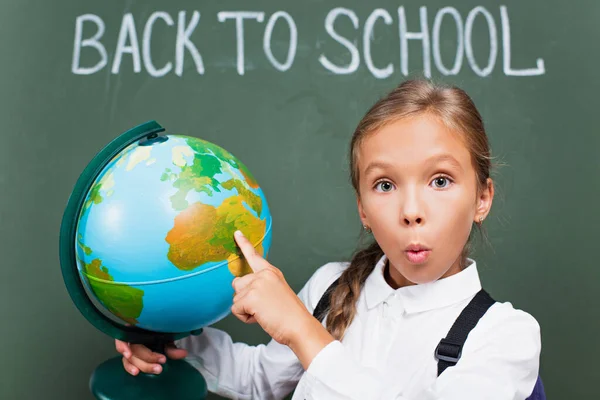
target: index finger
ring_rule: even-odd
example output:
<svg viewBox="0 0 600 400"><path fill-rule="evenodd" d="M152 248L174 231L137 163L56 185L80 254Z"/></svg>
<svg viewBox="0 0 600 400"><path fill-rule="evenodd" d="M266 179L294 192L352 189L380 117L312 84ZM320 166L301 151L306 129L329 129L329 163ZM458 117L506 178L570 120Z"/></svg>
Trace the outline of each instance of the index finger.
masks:
<svg viewBox="0 0 600 400"><path fill-rule="evenodd" d="M268 265L267 261L258 254L255 249L251 242L245 237L241 231L237 230L234 234L235 241L238 245L251 268L252 268L253 272L257 272L261 270L266 269Z"/></svg>

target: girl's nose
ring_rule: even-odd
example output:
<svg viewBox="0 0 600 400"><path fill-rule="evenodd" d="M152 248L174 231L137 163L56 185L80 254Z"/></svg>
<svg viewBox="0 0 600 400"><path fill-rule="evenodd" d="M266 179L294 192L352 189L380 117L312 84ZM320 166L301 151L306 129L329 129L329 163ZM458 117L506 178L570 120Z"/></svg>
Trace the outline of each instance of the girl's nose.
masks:
<svg viewBox="0 0 600 400"><path fill-rule="evenodd" d="M405 216L404 218L404 222L406 226L419 225L421 225L423 221L423 218L421 217L416 216L414 217Z"/></svg>
<svg viewBox="0 0 600 400"><path fill-rule="evenodd" d="M402 215L403 223L407 226L422 225L424 221L424 217L423 206L416 189L406 191L406 194L404 198L404 202L402 206Z"/></svg>

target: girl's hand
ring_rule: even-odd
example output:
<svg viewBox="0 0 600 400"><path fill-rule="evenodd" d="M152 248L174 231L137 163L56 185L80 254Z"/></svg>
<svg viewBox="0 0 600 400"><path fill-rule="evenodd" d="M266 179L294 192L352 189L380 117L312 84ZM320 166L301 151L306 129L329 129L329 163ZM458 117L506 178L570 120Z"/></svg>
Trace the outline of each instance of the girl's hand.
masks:
<svg viewBox="0 0 600 400"><path fill-rule="evenodd" d="M166 361L165 355L159 353L153 352L145 346L140 344L131 344L115 339L115 346L118 352L123 355L123 365L127 372L135 376L141 371L147 373L154 374L158 374L162 372L162 366ZM169 343L165 348L167 357L175 360L182 359L188 355L186 349L178 349L173 343Z"/></svg>
<svg viewBox="0 0 600 400"><path fill-rule="evenodd" d="M231 310L236 317L246 323L258 323L275 341L288 346L296 339L295 335L302 331L301 327L312 324L312 316L298 297L285 280L281 271L269 263L256 252L252 244L245 238L241 232L237 231L234 237L244 256L254 273L235 278L232 283L235 293Z"/></svg>

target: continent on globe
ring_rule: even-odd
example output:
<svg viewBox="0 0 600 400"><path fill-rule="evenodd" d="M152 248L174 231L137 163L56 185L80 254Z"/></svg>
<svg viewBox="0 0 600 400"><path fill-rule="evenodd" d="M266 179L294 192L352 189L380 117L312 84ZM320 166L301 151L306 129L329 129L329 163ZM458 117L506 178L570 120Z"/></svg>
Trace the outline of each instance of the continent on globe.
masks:
<svg viewBox="0 0 600 400"><path fill-rule="evenodd" d="M258 188L257 183L244 165L236 161L220 148L206 141L192 138L185 140L189 147L177 146L172 149L173 163L181 168L179 175L167 167L160 180L173 180L173 186L179 189L171 198L173 208L182 211L175 219L174 228L167 234L166 241L171 245L167 257L176 267L185 270L192 270L207 262L215 262L227 259L230 270L235 276L242 276L253 271L245 262L233 239L233 232L239 229L243 231L252 243L258 243L257 250L261 255L263 251L261 243L266 229L266 222L247 213L242 202L244 202L260 217L262 210L262 198L249 190ZM199 202L190 205L186 199L189 192L193 190L212 196L213 191L221 192L221 188L228 190L236 190L239 195L229 198L216 208L210 205ZM214 177L222 173L226 170L232 178L221 183ZM200 222L214 219L214 228ZM188 165L183 156L193 156L192 164ZM243 179L239 179L232 167L241 173Z"/></svg>
<svg viewBox="0 0 600 400"><path fill-rule="evenodd" d="M228 259L233 276L242 276L253 271L244 261L241 265L234 261L241 256L232 235L237 229L242 230L248 239L253 243L259 243L257 250L261 255L263 251L261 243L263 239L266 227L266 222L248 213L243 203L245 199L241 196L235 196L227 199L217 207L201 203L192 204L175 218L175 226L167 235L166 240L170 245L168 256L169 260L178 268L185 270L191 270L207 262ZM214 224L206 224L201 221L211 220Z"/></svg>
<svg viewBox="0 0 600 400"><path fill-rule="evenodd" d="M260 205L261 199L244 186L256 189L258 186L255 180L244 165L237 162L222 149L204 140L189 137L186 141L188 146L177 146L172 149L173 163L181 168L181 172L175 173L168 167L161 177L162 181L173 180L173 186L180 190L172 198L172 204L175 210L184 210L188 205L186 198L189 191L194 190L198 192L203 192L210 196L215 192L221 192L220 186L226 189L236 188L241 195L244 190L243 195L247 197L249 205L260 215ZM224 173L224 169L229 169L229 174L234 177L230 182L220 183L214 176ZM192 165L188 165L182 155L193 156ZM236 179L236 173L231 171L231 167L240 172L244 179Z"/></svg>
<svg viewBox="0 0 600 400"><path fill-rule="evenodd" d="M83 267L84 274L89 285L100 302L114 315L132 325L136 325L138 323L137 319L141 314L143 307L143 299L144 291L124 284L114 283L114 279L109 273L108 268L102 265L102 260L95 258L90 263L86 263L79 258L78 260ZM87 255L94 253L91 249L78 241L81 247Z"/></svg>

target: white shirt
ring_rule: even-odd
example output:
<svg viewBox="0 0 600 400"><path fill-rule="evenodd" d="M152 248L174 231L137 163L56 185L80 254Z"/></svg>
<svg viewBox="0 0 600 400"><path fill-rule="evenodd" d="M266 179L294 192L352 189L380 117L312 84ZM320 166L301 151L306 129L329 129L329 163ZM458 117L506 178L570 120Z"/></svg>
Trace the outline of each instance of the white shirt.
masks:
<svg viewBox="0 0 600 400"><path fill-rule="evenodd" d="M177 345L189 350L187 360L203 374L210 391L232 399L282 399L296 388L292 400L523 400L531 394L538 374L541 345L539 324L531 315L516 309L509 303L496 303L489 309L469 335L458 363L437 377L437 361L434 356L435 347L446 335L461 311L481 288L476 262L469 259L470 265L455 275L429 283L393 289L384 279L383 270L386 259L384 255L367 279L357 302L357 313L342 342L333 341L320 351L305 371L294 353L287 347L272 340L266 345L250 346L243 343L234 343L225 331L206 327L201 335L180 340ZM324 292L349 264L345 263L329 263L319 268L297 295L311 313Z"/></svg>

